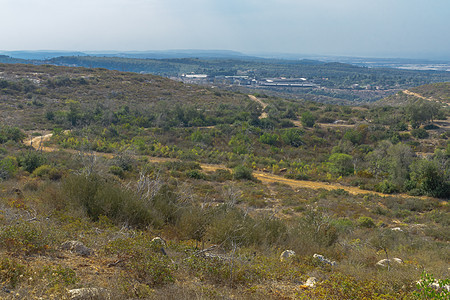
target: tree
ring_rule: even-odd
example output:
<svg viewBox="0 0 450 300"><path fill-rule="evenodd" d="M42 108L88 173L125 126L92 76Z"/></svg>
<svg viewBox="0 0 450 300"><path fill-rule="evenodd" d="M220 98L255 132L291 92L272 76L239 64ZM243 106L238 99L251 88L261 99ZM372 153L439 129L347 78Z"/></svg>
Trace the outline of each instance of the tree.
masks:
<svg viewBox="0 0 450 300"><path fill-rule="evenodd" d="M369 169L374 176L377 178L383 175L388 172L388 157L387 153L388 149L392 146L392 143L386 140L380 142L374 150L370 152L366 155L366 159L369 164Z"/></svg>
<svg viewBox="0 0 450 300"><path fill-rule="evenodd" d="M410 121L413 127L418 127L418 125L426 122L431 121L440 113L440 108L439 104L431 101L427 101L422 99L410 104L406 107L406 111Z"/></svg>
<svg viewBox="0 0 450 300"><path fill-rule="evenodd" d="M407 145L401 143L393 145L387 150L388 160L388 167L389 177L390 181L396 185L400 189L403 187L409 175L409 168L412 162L415 155L411 148Z"/></svg>
<svg viewBox="0 0 450 300"><path fill-rule="evenodd" d="M80 103L77 101L70 100L66 103L69 104L69 110L66 115L67 119L71 124L72 126L76 126L78 121L80 120L82 115L81 110Z"/></svg>
<svg viewBox="0 0 450 300"><path fill-rule="evenodd" d="M329 158L329 168L330 172L336 174L336 175L345 176L350 174L354 172L353 163L353 159L351 155L340 153L333 153Z"/></svg>
<svg viewBox="0 0 450 300"><path fill-rule="evenodd" d="M284 131L281 137L284 143L295 147L298 147L303 144L301 137L301 136L303 133L301 130L292 128Z"/></svg>
<svg viewBox="0 0 450 300"><path fill-rule="evenodd" d="M304 127L313 127L315 123L316 119L314 115L311 112L307 111L303 113L302 112L301 118L301 122Z"/></svg>
<svg viewBox="0 0 450 300"><path fill-rule="evenodd" d="M250 144L250 140L248 136L246 134L239 132L230 139L229 143L228 143L234 153L239 154L245 154L249 153Z"/></svg>
<svg viewBox="0 0 450 300"><path fill-rule="evenodd" d="M443 170L439 168L438 164L434 161L418 160L411 165L411 182L415 183L417 188L423 193L433 197L444 198L450 198L450 182L446 180L445 175Z"/></svg>

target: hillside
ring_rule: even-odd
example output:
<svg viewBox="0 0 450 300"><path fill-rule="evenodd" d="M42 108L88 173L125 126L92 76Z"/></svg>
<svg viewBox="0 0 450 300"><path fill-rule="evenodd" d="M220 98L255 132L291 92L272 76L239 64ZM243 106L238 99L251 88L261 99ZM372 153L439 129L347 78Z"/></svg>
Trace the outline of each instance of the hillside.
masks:
<svg viewBox="0 0 450 300"><path fill-rule="evenodd" d="M424 85L411 88L397 93L378 102L377 105L391 105L395 106L402 105L406 105L409 103L417 101L424 100L437 103L446 104L448 105L450 101L450 82L443 82L439 83Z"/></svg>
<svg viewBox="0 0 450 300"><path fill-rule="evenodd" d="M4 64L0 66L0 242L0 299L76 299L75 293L84 293L102 299L401 299L448 297L448 290L429 287L430 280L419 286L415 283L432 275L443 283L449 276L448 269L450 165L450 132L443 124L450 115L449 107L440 105L424 111L432 101L414 102L406 106L350 107L270 96L263 93L246 94L182 83L153 75L122 72L103 69ZM445 97L444 84L410 90L414 93L427 92L427 97Z"/></svg>
<svg viewBox="0 0 450 300"><path fill-rule="evenodd" d="M432 84L428 85L425 85L417 87L411 89L411 91L420 95L426 98L445 103L449 104L450 102L450 82L443 82L441 83Z"/></svg>
<svg viewBox="0 0 450 300"><path fill-rule="evenodd" d="M201 118L207 119L205 112L208 111L208 118L212 119L220 114L223 118L227 117L228 110L241 111L252 102L244 95L224 92L220 93L200 87L187 85L161 77L95 69L57 67L48 65L43 66L23 65L16 65L0 65L1 111L6 124L15 126L19 125L24 129L50 129L49 120L44 117L46 113L61 110L69 109L75 105L80 112L88 109L101 111L105 118L108 111L114 111L126 106L133 111L138 111L143 114L148 113L146 119L157 118L157 114L166 114L176 109L190 109L195 114L201 115ZM204 121L204 125L210 125L210 119Z"/></svg>
<svg viewBox="0 0 450 300"><path fill-rule="evenodd" d="M450 72L436 71L424 71L404 70L389 68L370 68L348 64L304 59L300 60L267 59L245 56L241 56L237 53L214 52L208 53L198 53L198 57L192 56L197 52L173 52L161 59L149 58L145 53L125 54L117 54L115 58L110 54L94 56L83 55L54 57L47 59L35 59L25 60L0 56L0 63L27 63L40 65L45 64L64 66L74 66L90 68L103 68L114 70L141 73L148 73L206 86L217 86L228 89L240 89L256 91L261 90L274 95L281 95L285 97L310 100L334 104L361 104L373 102L393 94L401 90L421 85L450 80ZM206 77L191 77L199 74ZM181 55L176 57L171 55Z"/></svg>

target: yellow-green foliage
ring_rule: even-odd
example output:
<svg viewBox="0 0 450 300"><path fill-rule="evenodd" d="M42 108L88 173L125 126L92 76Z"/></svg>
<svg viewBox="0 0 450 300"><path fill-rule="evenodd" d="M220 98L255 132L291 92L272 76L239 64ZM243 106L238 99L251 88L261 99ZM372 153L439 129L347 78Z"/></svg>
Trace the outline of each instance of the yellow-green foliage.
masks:
<svg viewBox="0 0 450 300"><path fill-rule="evenodd" d="M15 287L26 272L26 267L14 259L10 259L6 257L3 257L0 261L0 280L3 284L8 285L13 288Z"/></svg>
<svg viewBox="0 0 450 300"><path fill-rule="evenodd" d="M20 222L20 223L3 227L0 233L0 248L10 251L13 251L27 255L46 252L49 248L49 244L53 241L49 235L49 232L44 232L38 223Z"/></svg>

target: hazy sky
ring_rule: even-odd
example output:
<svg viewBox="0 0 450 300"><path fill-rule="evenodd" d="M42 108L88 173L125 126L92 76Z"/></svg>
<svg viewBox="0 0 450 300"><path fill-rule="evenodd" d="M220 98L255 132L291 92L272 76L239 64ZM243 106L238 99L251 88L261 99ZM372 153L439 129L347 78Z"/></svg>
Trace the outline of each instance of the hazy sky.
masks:
<svg viewBox="0 0 450 300"><path fill-rule="evenodd" d="M222 49L246 52L272 52L387 57L409 57L450 58L450 0L215 0L0 0L0 50L156 50L179 49Z"/></svg>

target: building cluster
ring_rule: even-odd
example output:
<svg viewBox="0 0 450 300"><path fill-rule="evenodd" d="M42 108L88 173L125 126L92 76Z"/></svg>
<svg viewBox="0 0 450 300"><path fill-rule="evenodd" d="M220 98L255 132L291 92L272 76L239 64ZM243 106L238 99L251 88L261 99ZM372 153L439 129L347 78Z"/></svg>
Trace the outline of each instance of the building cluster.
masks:
<svg viewBox="0 0 450 300"><path fill-rule="evenodd" d="M248 75L238 75L228 76L222 75L214 76L210 76L206 74L183 74L176 79L185 83L205 84L224 85L249 86L252 87L272 87L295 88L315 88L319 87L317 84L310 82L305 78L287 78L283 77L275 78L268 78L258 79Z"/></svg>

